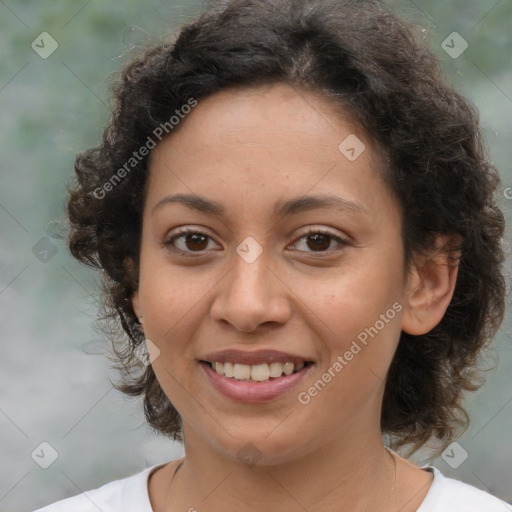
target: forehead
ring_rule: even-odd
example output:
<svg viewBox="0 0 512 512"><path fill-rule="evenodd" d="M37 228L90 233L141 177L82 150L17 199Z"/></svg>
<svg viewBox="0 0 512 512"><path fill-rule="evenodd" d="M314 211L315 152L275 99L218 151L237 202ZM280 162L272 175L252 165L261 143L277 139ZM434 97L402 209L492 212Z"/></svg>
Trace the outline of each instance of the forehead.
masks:
<svg viewBox="0 0 512 512"><path fill-rule="evenodd" d="M173 139L182 146L195 146L199 136L201 145L206 145L211 150L228 146L231 151L238 149L245 151L247 145L263 144L269 148L275 147L283 151L292 147L295 154L306 157L318 157L317 151L321 146L328 151L331 156L340 156L338 147L341 140L350 135L357 136L361 141L366 138L360 127L354 122L352 113L342 107L319 94L283 83L276 83L255 87L231 87L198 101L198 105L182 120L168 139L169 144ZM165 143L159 145L153 153L158 153Z"/></svg>
<svg viewBox="0 0 512 512"><path fill-rule="evenodd" d="M327 196L334 192L348 203L377 207L391 197L378 171L379 160L368 139L359 127L341 115L330 101L313 93L297 89L285 84L246 89L241 88L225 90L199 101L197 106L182 120L178 130L161 142L152 152L150 163L150 180L147 203L152 208L163 199L163 193L207 196L217 203L229 203L248 213L251 205L272 204L273 212L278 211L277 201L283 206L284 199L309 194Z"/></svg>

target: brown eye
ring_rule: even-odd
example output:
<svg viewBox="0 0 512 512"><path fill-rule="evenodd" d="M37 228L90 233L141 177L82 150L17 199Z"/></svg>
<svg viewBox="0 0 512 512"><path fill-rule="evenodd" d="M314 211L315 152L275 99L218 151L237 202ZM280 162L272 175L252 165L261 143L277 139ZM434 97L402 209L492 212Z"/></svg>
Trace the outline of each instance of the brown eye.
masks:
<svg viewBox="0 0 512 512"><path fill-rule="evenodd" d="M300 243L295 243L293 247L301 252L328 253L339 251L350 244L348 242L333 234L326 232L315 230L311 230L301 236L298 240L300 241L305 240L305 243L302 244L302 250L300 247ZM333 241L337 243L338 247L330 250L330 248Z"/></svg>
<svg viewBox="0 0 512 512"><path fill-rule="evenodd" d="M308 247L314 250L324 250L328 249L331 243L332 237L328 235L320 233L307 236L308 242Z"/></svg>
<svg viewBox="0 0 512 512"><path fill-rule="evenodd" d="M199 251L203 250L207 247L208 243L208 237L204 235L196 233L193 233L185 235L184 236L185 245L188 247L187 248L193 251Z"/></svg>
<svg viewBox="0 0 512 512"><path fill-rule="evenodd" d="M205 251L208 247L211 237L205 233L195 230L181 229L178 234L173 236L164 242L164 246L182 253L200 253Z"/></svg>

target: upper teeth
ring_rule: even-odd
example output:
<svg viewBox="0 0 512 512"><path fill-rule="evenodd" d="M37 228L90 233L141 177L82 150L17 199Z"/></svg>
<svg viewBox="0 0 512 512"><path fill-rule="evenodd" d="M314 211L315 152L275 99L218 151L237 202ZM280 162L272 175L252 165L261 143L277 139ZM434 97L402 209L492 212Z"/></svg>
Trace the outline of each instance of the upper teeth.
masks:
<svg viewBox="0 0 512 512"><path fill-rule="evenodd" d="M268 364L266 363L254 365L249 365L227 362L213 362L211 367L219 374L231 378L246 380L264 381L269 379L269 377L279 377L283 374L288 375L303 368L305 364L303 362L295 364L291 362L283 363L276 362Z"/></svg>

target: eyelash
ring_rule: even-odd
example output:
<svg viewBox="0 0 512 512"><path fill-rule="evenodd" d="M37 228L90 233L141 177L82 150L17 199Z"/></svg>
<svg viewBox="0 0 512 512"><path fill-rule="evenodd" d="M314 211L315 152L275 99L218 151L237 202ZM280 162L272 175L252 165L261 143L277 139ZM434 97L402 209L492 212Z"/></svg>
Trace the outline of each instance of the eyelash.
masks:
<svg viewBox="0 0 512 512"><path fill-rule="evenodd" d="M174 246L174 241L178 239L183 238L187 235L192 234L197 234L212 239L208 234L198 230L187 228L177 228L178 234L175 234L170 238L163 242L163 246L174 252L184 255L193 255L192 257L200 256L204 255L205 251L184 251L180 249L176 249ZM295 240L300 240L314 234L318 234L325 235L338 242L341 247L337 249L330 249L326 251L306 251L307 253L320 255L325 254L330 255L341 250L350 245L348 241L337 236L327 231L320 229L311 229L301 235ZM314 256L318 258L323 256Z"/></svg>

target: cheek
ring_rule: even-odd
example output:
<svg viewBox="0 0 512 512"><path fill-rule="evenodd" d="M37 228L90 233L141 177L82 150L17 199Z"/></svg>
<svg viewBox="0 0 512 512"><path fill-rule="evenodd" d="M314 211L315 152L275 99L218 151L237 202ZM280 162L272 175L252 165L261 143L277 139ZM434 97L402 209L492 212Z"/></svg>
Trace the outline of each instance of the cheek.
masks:
<svg viewBox="0 0 512 512"><path fill-rule="evenodd" d="M396 301L402 299L400 273L391 267L384 265L367 264L362 260L359 265L347 266L327 279L319 280L312 276L294 279L296 289L301 299L324 329L337 339L346 339L347 335L355 336L366 328L375 324L386 313ZM396 307L387 314L387 320L393 320L396 315Z"/></svg>
<svg viewBox="0 0 512 512"><path fill-rule="evenodd" d="M337 376L325 375L326 380L332 379L345 389L351 389L350 393L355 395L364 394L379 385L379 380L384 379L399 339L401 330L402 292L402 274L400 264L400 255L384 251L372 254L368 252L342 268L336 274L325 280L305 279L297 283L297 289L308 290L300 295L306 306L303 310L311 319L310 326L315 332L315 336L319 341L318 350L322 358L322 372L327 371L330 367L330 373ZM346 394L340 388L338 397ZM338 388L336 384L328 387Z"/></svg>
<svg viewBox="0 0 512 512"><path fill-rule="evenodd" d="M155 249L141 262L139 293L146 317L146 322L151 328L151 332L156 339L166 342L168 337L180 339L172 334L177 329L182 329L185 324L190 321L190 316L195 316L204 303L209 291L215 286L216 281L208 270L195 266L188 267L172 265L165 257L164 251Z"/></svg>
<svg viewBox="0 0 512 512"><path fill-rule="evenodd" d="M325 294L326 299L317 301L316 306L321 322L317 321L318 350L322 358L318 373L308 387L301 389L299 399L304 414L322 425L330 424L323 435L328 435L331 427L335 430L343 428L355 416L365 411L375 415L381 403L387 372L395 351L401 331L401 302L392 300L383 288L381 296L370 295L371 300L363 301L349 293L341 295Z"/></svg>

